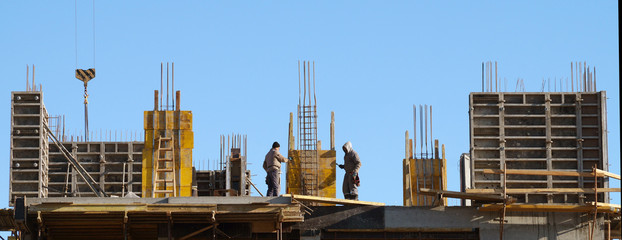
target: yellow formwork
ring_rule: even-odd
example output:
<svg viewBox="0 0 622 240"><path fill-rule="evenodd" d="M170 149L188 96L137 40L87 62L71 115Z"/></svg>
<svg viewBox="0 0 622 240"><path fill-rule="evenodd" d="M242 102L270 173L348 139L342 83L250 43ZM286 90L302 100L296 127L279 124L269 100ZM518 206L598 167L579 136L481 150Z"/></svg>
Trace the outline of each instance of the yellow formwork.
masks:
<svg viewBox="0 0 622 240"><path fill-rule="evenodd" d="M319 168L318 178L319 182L318 187L318 197L336 198L336 150L318 150L319 159L318 170ZM286 180L287 184L286 193L297 195L303 194L302 182L303 170L300 165L300 157L302 150L290 150L287 155L293 159L287 164Z"/></svg>
<svg viewBox="0 0 622 240"><path fill-rule="evenodd" d="M446 164L444 144L442 147L442 158L439 154L438 140L435 140L435 149L434 158L426 159L416 159L411 156L407 159L403 159L403 200L405 206L447 206L447 200L445 197L440 201L433 196L419 194L419 189L424 188L439 190L447 190Z"/></svg>
<svg viewBox="0 0 622 240"><path fill-rule="evenodd" d="M157 139L162 136L168 135L173 137L175 142L174 151L176 167L175 168L177 188L177 196L192 196L192 150L194 146L194 140L192 128L192 111L144 111L145 146L143 150L142 171L142 197L165 197L165 194L157 194L154 196L152 192L153 188L153 167L154 145L157 144ZM172 189L171 185L168 189Z"/></svg>
<svg viewBox="0 0 622 240"><path fill-rule="evenodd" d="M321 143L319 140L317 144L318 164L318 171L317 175L318 181L317 197L336 198L336 152L334 149L334 113L331 112L330 144L331 150L321 150ZM293 113L290 113L288 144L288 156L292 158L292 160L288 162L286 173L286 194L303 195L303 189L302 185L304 173L309 173L302 170L300 157L303 150L295 150L294 148L295 142L293 134ZM319 205L334 205L332 204L325 204L323 203ZM305 171L311 171L306 169L305 169Z"/></svg>

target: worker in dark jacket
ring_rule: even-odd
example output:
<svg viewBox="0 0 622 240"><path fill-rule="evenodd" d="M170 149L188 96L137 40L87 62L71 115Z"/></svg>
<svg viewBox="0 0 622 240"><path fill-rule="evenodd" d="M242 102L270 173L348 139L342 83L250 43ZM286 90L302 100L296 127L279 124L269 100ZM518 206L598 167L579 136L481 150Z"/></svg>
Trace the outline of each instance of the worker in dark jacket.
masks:
<svg viewBox="0 0 622 240"><path fill-rule="evenodd" d="M279 152L280 145L278 142L274 142L270 151L266 154L265 159L263 165L264 170L267 172L266 182L268 186L267 196L279 196L280 186L280 176L281 172L280 170L282 162L287 163L288 159L282 156Z"/></svg>
<svg viewBox="0 0 622 240"><path fill-rule="evenodd" d="M360 159L358 155L352 148L352 145L349 141L344 144L342 148L345 154L344 157L344 164L337 165L341 168L345 170L346 172L344 176L343 185L342 189L345 199L358 200L358 189L357 189L360 184L358 173L361 165Z"/></svg>

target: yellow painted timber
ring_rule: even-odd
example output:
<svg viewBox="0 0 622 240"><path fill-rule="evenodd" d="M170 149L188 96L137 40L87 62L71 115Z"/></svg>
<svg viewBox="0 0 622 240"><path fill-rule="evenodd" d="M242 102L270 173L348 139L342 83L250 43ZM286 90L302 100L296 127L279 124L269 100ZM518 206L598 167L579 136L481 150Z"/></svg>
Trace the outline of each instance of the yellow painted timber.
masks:
<svg viewBox="0 0 622 240"><path fill-rule="evenodd" d="M573 176L592 177L595 175L591 172L586 172L564 171L558 171L536 170L528 170L508 169L505 174L512 175L526 175L557 176ZM597 177L609 177L614 178L620 180L620 175L612 173L598 169L596 169L596 173ZM503 174L504 171L500 169L483 169L481 173L488 174Z"/></svg>
<svg viewBox="0 0 622 240"><path fill-rule="evenodd" d="M288 194L281 195L285 197L291 197L293 201L294 200L310 202L324 203L331 204L354 205L380 206L385 206L385 204L384 203L374 202L362 201L342 199L332 198L313 196L302 195Z"/></svg>
<svg viewBox="0 0 622 240"><path fill-rule="evenodd" d="M511 204L506 206L506 211L511 212L590 212L594 210L594 206L578 205L563 205L541 204ZM485 204L477 210L481 211L498 211L503 209L503 204ZM615 213L619 212L619 208L617 211L615 208L603 206L598 206L598 212L609 213Z"/></svg>
<svg viewBox="0 0 622 240"><path fill-rule="evenodd" d="M586 204L593 206L595 204L600 207L602 206L605 207L615 208L619 210L621 207L621 205L619 204L606 203L598 202L594 203L596 202L589 201L591 202L586 202Z"/></svg>
<svg viewBox="0 0 622 240"><path fill-rule="evenodd" d="M594 188L509 188L505 190L507 194L526 194L533 193L531 194L540 193L594 193ZM499 194L503 193L503 189L466 189L466 193L481 194ZM601 193L604 192L620 192L621 188L598 188L597 191Z"/></svg>
<svg viewBox="0 0 622 240"><path fill-rule="evenodd" d="M621 180L621 179L620 175L608 172L603 170L597 169L596 168L596 173L599 174L601 174L608 177L614 178L620 180Z"/></svg>
<svg viewBox="0 0 622 240"><path fill-rule="evenodd" d="M504 201L503 197L499 195L495 195L477 194L460 192L441 190L431 189L425 188L421 188L420 190L420 194L425 195L435 196L442 195L447 197L465 199L469 199L487 201L495 201L499 202L500 201Z"/></svg>
<svg viewBox="0 0 622 240"><path fill-rule="evenodd" d="M319 157L319 166L318 164L319 172L319 196L322 197L336 198L336 150L318 150ZM302 181L302 170L300 164L300 151L294 150L289 152L288 156L294 159L287 163L287 169L286 178L287 184L286 193L302 194L303 190L301 185Z"/></svg>
<svg viewBox="0 0 622 240"><path fill-rule="evenodd" d="M154 111L145 111L144 116L144 129L148 130L159 129L166 129L164 128L173 129L188 130L192 130L192 111L180 111L179 114L175 111L157 111L155 124L155 128L152 120ZM180 121L177 119L181 118Z"/></svg>
<svg viewBox="0 0 622 240"><path fill-rule="evenodd" d="M142 178L142 197L165 197L164 194L152 195L152 189L153 153L154 145L159 137L167 135L173 137L176 144L174 151L176 165L175 168L177 179L177 196L192 196L192 150L194 146L194 138L192 128L192 111L144 111L145 142L145 147L143 151Z"/></svg>

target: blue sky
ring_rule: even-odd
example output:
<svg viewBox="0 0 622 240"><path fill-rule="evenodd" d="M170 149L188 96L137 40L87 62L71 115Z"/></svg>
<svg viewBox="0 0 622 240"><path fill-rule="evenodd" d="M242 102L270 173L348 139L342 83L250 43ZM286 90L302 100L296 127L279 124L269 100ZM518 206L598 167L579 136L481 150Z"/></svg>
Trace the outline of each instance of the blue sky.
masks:
<svg viewBox="0 0 622 240"><path fill-rule="evenodd" d="M606 90L608 98L609 156L612 172L619 172L619 73L617 1L521 1L517 2L491 1L321 1L310 3L277 1L245 2L217 1L151 1L147 2L95 1L95 62L93 56L92 1L79 1L78 5L78 68L97 68L97 77L89 84L91 129L142 130L143 110L151 109L153 90L159 88L160 62L176 62L176 88L182 91L181 108L193 111L195 139L194 160L218 159L218 135L234 132L248 134L248 156L254 180L265 191L261 162L273 141L287 142L289 112L295 112L298 98L297 60L315 60L319 123L319 138L328 146L330 111L335 111L337 146L349 140L362 158L360 199L402 205L401 163L404 153L404 130L412 130L412 104L431 104L434 108L434 137L446 144L449 190L459 190L458 158L460 154L469 150L468 111L468 93L481 90L481 61L499 61L499 77L508 79L508 91L514 91L516 78L524 78L526 91L540 91L542 78L570 78L570 61L586 61L596 67L599 90ZM50 114L66 114L68 133L80 131L83 127L82 85L73 77L76 66L74 1L3 1L0 6L0 66L4 106L0 112L0 126L5 126L5 135L0 141L0 156L5 156L4 164L0 164L0 199L8 199L10 92L25 89L26 64L36 64L36 80L43 85L46 106ZM338 172L337 185L341 184L342 172ZM342 161L343 153L338 151L338 161Z"/></svg>

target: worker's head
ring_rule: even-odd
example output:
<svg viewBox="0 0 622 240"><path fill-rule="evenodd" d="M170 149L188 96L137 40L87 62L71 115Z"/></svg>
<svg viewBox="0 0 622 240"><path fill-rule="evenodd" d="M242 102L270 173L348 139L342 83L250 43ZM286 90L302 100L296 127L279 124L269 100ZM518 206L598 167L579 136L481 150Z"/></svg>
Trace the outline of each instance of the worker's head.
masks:
<svg viewBox="0 0 622 240"><path fill-rule="evenodd" d="M276 149L280 148L280 144L279 143L275 141L272 145L273 150L274 149Z"/></svg>
<svg viewBox="0 0 622 240"><path fill-rule="evenodd" d="M351 141L350 143L349 141L345 143L342 147L342 148L345 154L346 153L347 153L351 151L352 150L352 146Z"/></svg>

